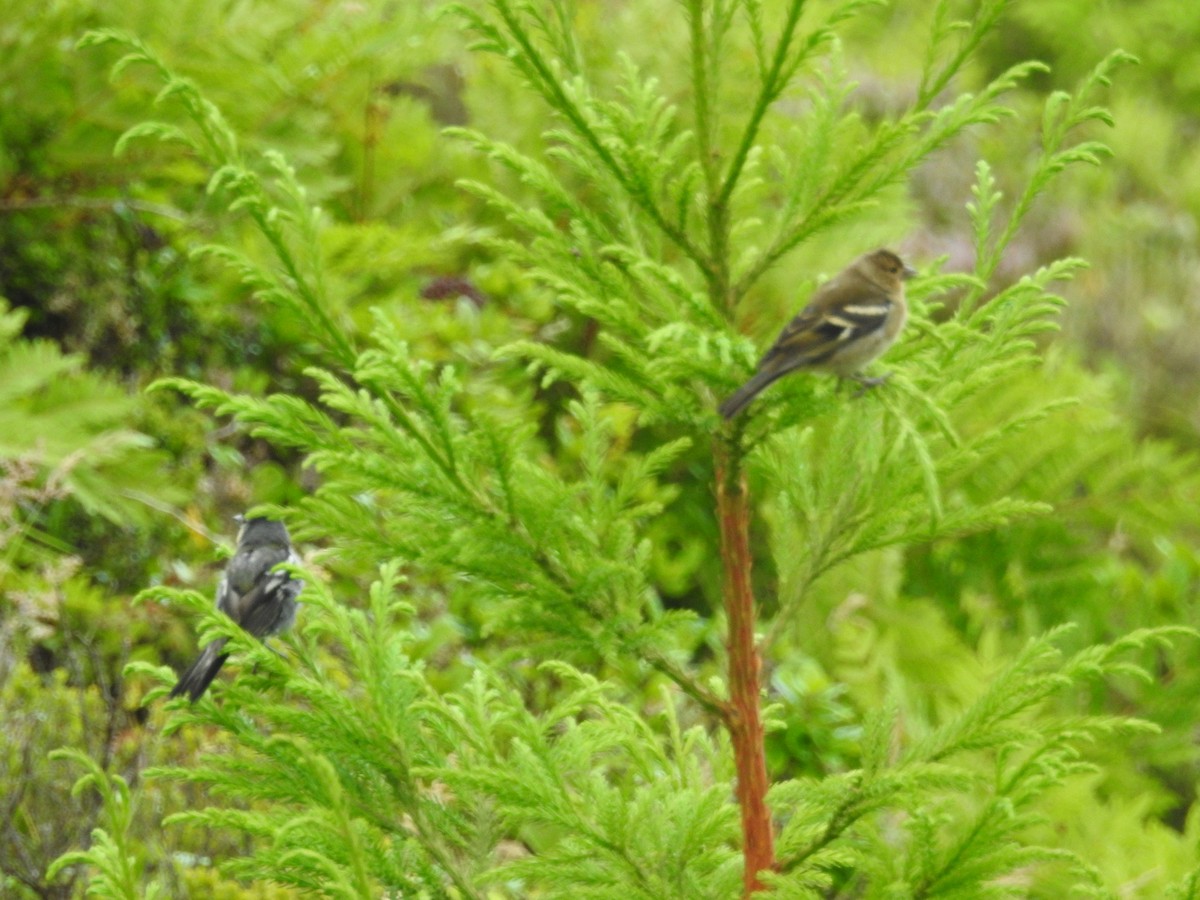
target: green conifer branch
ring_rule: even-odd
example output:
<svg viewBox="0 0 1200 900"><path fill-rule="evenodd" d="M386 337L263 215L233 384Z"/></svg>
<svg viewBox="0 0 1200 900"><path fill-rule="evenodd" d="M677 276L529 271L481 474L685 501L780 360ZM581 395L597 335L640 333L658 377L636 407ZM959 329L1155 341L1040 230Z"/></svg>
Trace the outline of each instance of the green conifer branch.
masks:
<svg viewBox="0 0 1200 900"><path fill-rule="evenodd" d="M931 45L925 56L926 60L916 103L918 109L926 109L949 84L975 52L983 40L995 27L1011 0L983 0L971 22L957 22L949 20L952 0L940 0L935 10L933 27L931 31ZM934 69L939 55L940 45L955 37L959 39L950 59L935 74Z"/></svg>
<svg viewBox="0 0 1200 900"><path fill-rule="evenodd" d="M742 174L747 159L757 140L760 128L766 113L786 88L802 60L792 49L805 0L789 0L768 68L761 76L761 82L751 110L742 127L740 140L730 159L728 167L711 204L714 209L726 210Z"/></svg>
<svg viewBox="0 0 1200 900"><path fill-rule="evenodd" d="M622 164L598 134L581 107L568 94L560 78L555 75L547 59L543 56L509 0L492 0L491 4L503 21L508 33L519 48L523 64L522 71L551 107L564 117L626 194L685 255L710 279L714 276L710 260L693 242L684 230L671 221L657 203L645 184ZM479 27L480 17L460 6L467 17Z"/></svg>

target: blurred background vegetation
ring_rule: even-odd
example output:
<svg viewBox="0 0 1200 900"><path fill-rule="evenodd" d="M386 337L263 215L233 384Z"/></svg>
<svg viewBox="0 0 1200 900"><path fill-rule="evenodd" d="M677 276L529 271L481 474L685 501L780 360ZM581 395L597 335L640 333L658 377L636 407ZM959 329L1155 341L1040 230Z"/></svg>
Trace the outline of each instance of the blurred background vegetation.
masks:
<svg viewBox="0 0 1200 900"><path fill-rule="evenodd" d="M146 117L151 89L136 71L110 82L108 56L74 49L86 29L117 26L137 34L218 103L249 147L283 152L326 215L324 275L347 306L334 312L365 330L379 308L421 358L454 361L481 373L468 387L479 394L538 394L547 447L568 455L554 428L565 396L492 361L492 348L519 335L585 349L595 329L561 311L483 242L504 225L455 181L507 178L442 128L460 124L533 148L550 121L497 60L471 55L457 21L432 2L132 0L121 3L3 0L0 35L0 645L0 895L53 897L79 890L69 873L48 882L46 864L86 840L98 808L69 789L78 773L46 756L54 747L77 746L135 784L146 764L186 761L211 734L151 738L162 712L141 709L140 686L121 674L135 658L181 666L196 647L192 623L168 607L129 602L146 585L163 584L212 591L235 514L256 503L290 503L317 477L286 456L195 411L175 394L143 390L158 377L176 374L247 392L315 393L302 371L317 351L287 314L254 301L228 271L188 254L214 237L255 254L253 231L211 204L204 171L176 150L142 142L114 157L115 138ZM1200 568L1200 487L1195 452L1200 426L1200 21L1190 0L1044 0L1013 4L974 62L977 86L1024 58L1049 64L1011 101L1023 115L938 154L883 213L909 230L899 250L922 266L945 256L944 271L969 270L973 245L964 213L978 157L990 160L1002 187L1021 185L1040 136L1032 125L1049 92L1069 88L1116 46L1141 59L1121 71L1104 103L1115 113L1110 163L1066 177L1040 203L1001 266L1000 285L1065 254L1087 258L1092 268L1067 286L1063 332L1046 341L1047 368L1009 389L1081 397L1080 405L1014 449L1011 469L977 476L1056 507L1052 515L958 541L875 555L867 566L822 582L796 640L804 652L773 662L771 688L792 725L772 737L771 764L782 775L841 771L857 762L857 722L899 685L927 684L929 691L904 698L906 714L928 721L975 688L992 661L1053 624L1078 622L1080 643L1163 622L1196 625ZM1098 748L1095 781L1055 798L1073 829L1056 837L1066 847L1112 844L1107 882L1140 897L1194 862L1200 668L1163 660L1159 682L1079 702L1145 716L1164 728L1133 747ZM869 118L906 104L917 90L919 45L935 3L923 0L874 9L844 32L842 59L857 87L849 101ZM654 525L657 586L667 603L707 612L719 603L708 484L679 471L677 498ZM686 59L674 2L578 2L583 53L616 67L618 50L665 73ZM250 848L156 823L192 799L157 781L144 792L136 834L155 858L180 863L164 873L179 895L244 896L206 864ZM864 248L838 246L845 234L805 244L762 283L761 316L747 323L762 344L797 306L799 290ZM471 627L436 609L424 613L431 667L453 683L464 677L441 637ZM324 560L334 578L355 585L379 560ZM762 548L757 580L786 589L786 576ZM980 402L979 421L1017 401L1001 392Z"/></svg>

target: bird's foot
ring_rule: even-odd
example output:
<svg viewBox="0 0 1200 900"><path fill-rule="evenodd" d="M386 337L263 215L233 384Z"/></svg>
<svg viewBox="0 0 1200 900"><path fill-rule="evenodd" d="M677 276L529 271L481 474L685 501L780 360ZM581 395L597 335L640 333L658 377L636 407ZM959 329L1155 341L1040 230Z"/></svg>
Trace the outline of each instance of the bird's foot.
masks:
<svg viewBox="0 0 1200 900"><path fill-rule="evenodd" d="M854 374L849 377L861 385L860 389L853 395L854 400L860 398L866 394L871 389L877 387L885 383L890 377L892 373L888 372L876 377L869 377L858 374Z"/></svg>

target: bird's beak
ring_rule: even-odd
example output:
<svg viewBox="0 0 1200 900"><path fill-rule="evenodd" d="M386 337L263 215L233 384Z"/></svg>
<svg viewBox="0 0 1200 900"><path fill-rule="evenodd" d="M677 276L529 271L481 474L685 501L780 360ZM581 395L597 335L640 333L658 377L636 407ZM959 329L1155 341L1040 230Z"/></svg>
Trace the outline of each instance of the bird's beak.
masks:
<svg viewBox="0 0 1200 900"><path fill-rule="evenodd" d="M918 273L912 266L904 265L902 272L902 277L904 280L908 280L916 276Z"/></svg>

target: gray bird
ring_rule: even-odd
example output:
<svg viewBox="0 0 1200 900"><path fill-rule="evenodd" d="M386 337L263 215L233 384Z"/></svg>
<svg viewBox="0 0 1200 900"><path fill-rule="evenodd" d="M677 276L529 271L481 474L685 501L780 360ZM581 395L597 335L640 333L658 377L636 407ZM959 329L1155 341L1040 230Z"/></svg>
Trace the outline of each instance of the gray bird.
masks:
<svg viewBox="0 0 1200 900"><path fill-rule="evenodd" d="M887 377L867 378L860 370L883 353L896 340L907 318L903 283L917 273L891 251L880 249L862 256L816 291L809 303L784 329L759 363L755 375L721 404L720 413L725 419L732 419L762 391L776 380L793 371L804 370L829 373L859 381L865 388L879 384Z"/></svg>
<svg viewBox="0 0 1200 900"><path fill-rule="evenodd" d="M216 606L250 634L263 639L287 630L294 622L297 606L296 598L304 583L285 572L272 571L279 563L300 561L291 546L289 534L283 523L261 518L243 520L238 536L235 554L230 560L217 591ZM174 697L187 694L193 703L203 694L228 657L223 651L226 640L222 638L209 643L181 677L169 696Z"/></svg>

